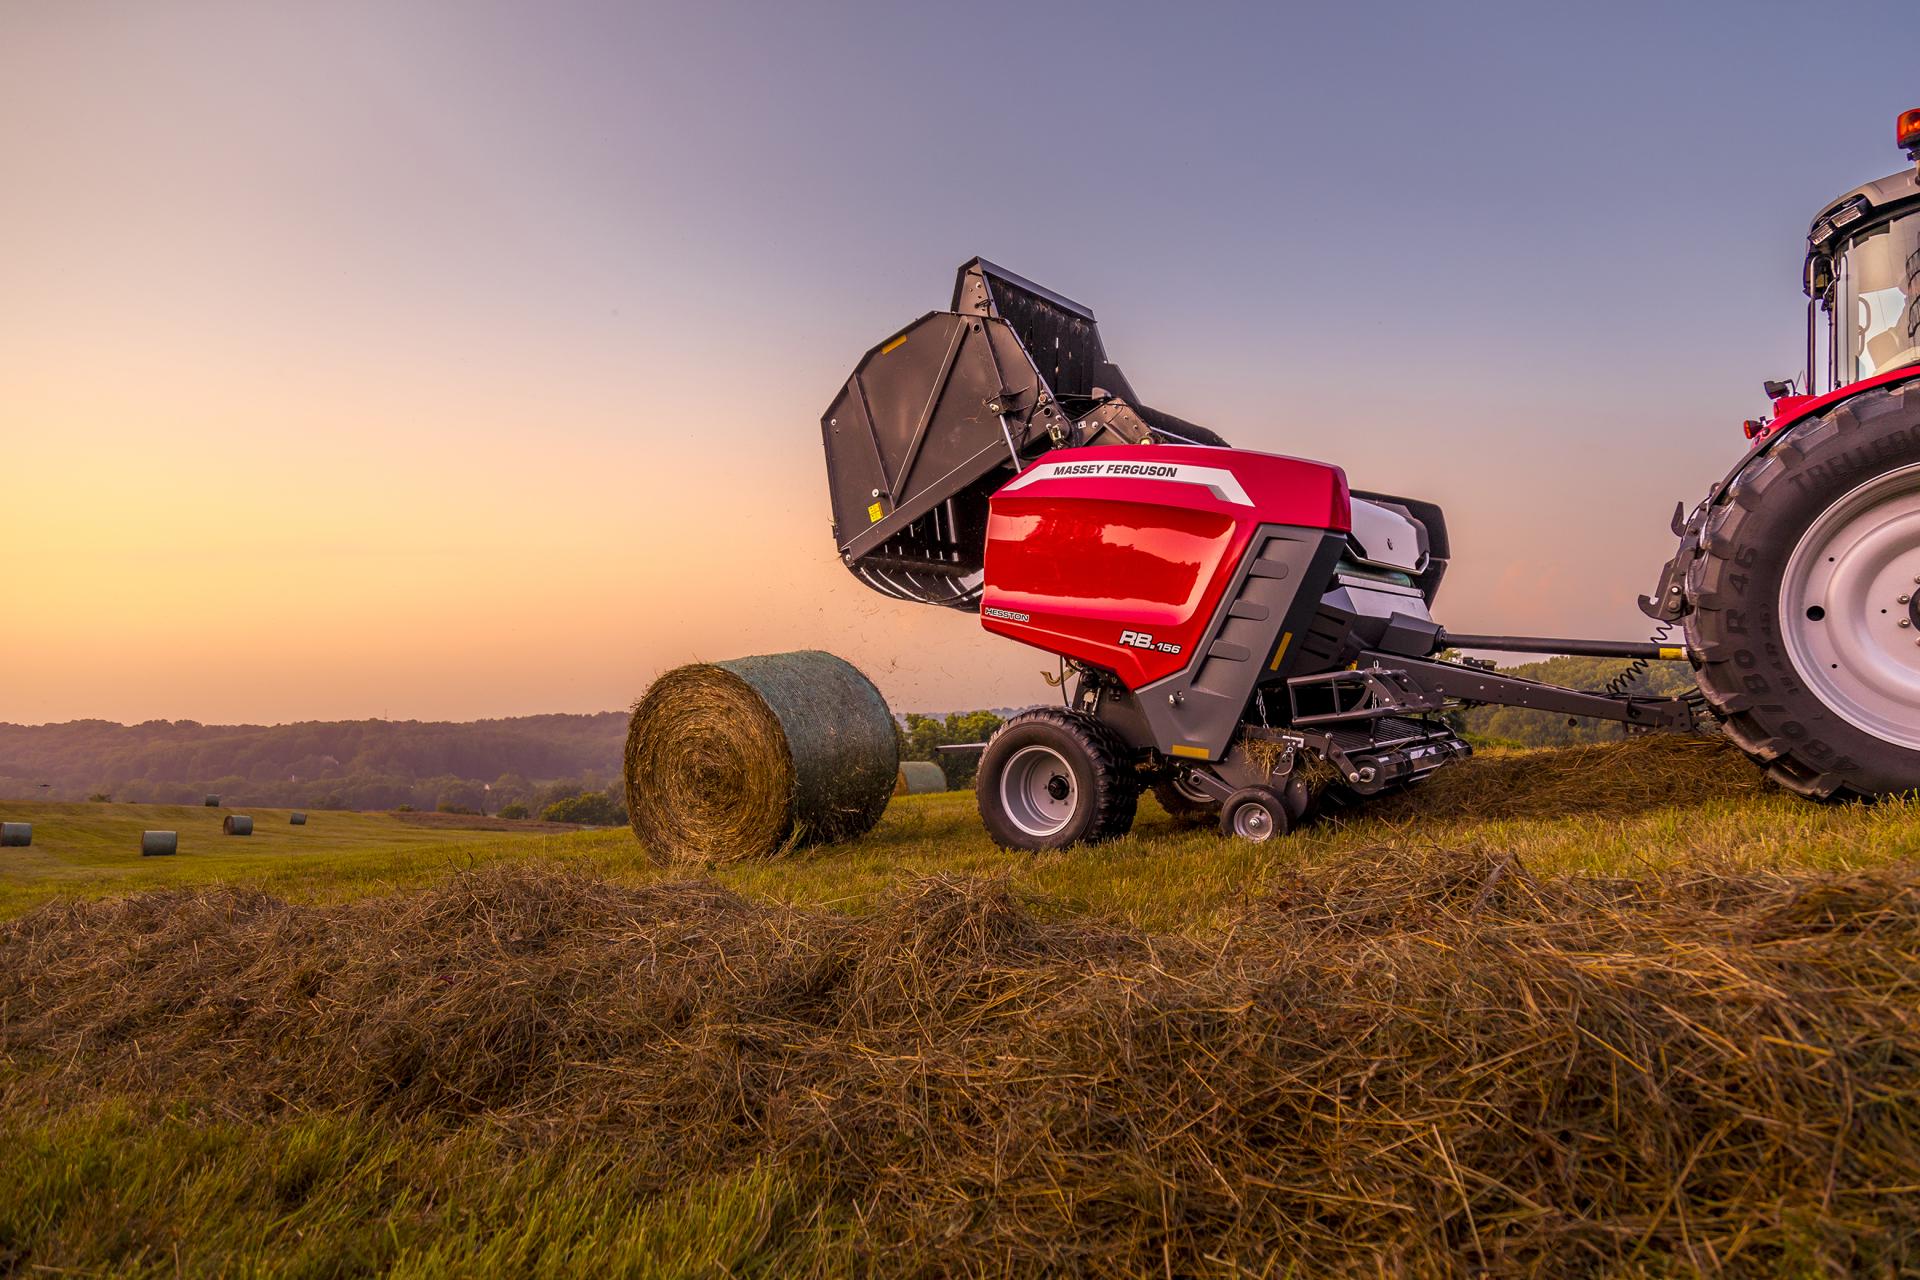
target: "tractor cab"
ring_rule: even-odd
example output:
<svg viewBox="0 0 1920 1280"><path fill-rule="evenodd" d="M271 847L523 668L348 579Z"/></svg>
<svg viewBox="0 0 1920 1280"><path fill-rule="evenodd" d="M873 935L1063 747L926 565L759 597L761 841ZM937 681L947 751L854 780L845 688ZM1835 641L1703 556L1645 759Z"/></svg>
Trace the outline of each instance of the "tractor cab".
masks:
<svg viewBox="0 0 1920 1280"><path fill-rule="evenodd" d="M1807 338L1809 394L1819 394L1817 370L1825 366L1826 390L1834 390L1920 361L1920 170L1920 165L1853 189L1824 208L1810 227L1803 285L1810 300ZM1920 162L1920 109L1902 114L1897 125L1898 143ZM1818 359L1824 339L1826 360Z"/></svg>

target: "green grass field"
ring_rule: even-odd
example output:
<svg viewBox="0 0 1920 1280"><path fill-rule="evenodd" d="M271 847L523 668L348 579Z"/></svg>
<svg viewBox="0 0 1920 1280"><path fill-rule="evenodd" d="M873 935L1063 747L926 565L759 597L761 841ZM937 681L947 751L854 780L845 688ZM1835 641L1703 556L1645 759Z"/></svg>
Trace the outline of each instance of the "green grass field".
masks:
<svg viewBox="0 0 1920 1280"><path fill-rule="evenodd" d="M236 987L178 992L179 1016L150 1004L101 1015L70 1052L106 1053L131 1026L149 1026L130 1050L111 1049L118 1076L50 1050L0 1050L0 1273L157 1275L835 1275L873 1273L882 1228L930 1242L907 1269L945 1275L938 1224L869 1214L875 1168L854 1179L810 1156L750 1155L676 1177L656 1162L667 1138L601 1121L542 1116L536 1103L412 1107L229 1098L213 1069L183 1057L176 1076L145 1074L143 1053L169 1062L171 1027L219 1027L228 1007L271 980L258 973ZM1257 847L1178 827L1146 797L1133 835L1108 845L1034 857L995 849L980 828L970 793L897 798L876 830L856 842L715 869L655 866L627 830L496 832L440 829L390 815L313 812L308 827L289 827L284 810L254 810L255 836L223 837L216 808L0 804L0 817L35 823L32 848L0 850L0 948L14 947L15 1004L0 998L0 1033L21 1022L34 977L17 973L36 929L64 930L62 905L155 889L257 888L296 903L368 905L403 919L412 894L438 902L470 872L519 862L632 886L709 880L756 902L825 909L853 920L899 908L898 890L937 875L1005 883L1052 921L1098 923L1208 953L1295 872L1514 855L1532 876L1578 873L1655 878L1663 870L1846 872L1920 862L1920 802L1821 807L1764 789L1743 759L1695 743L1642 741L1548 753L1486 753L1408 794ZM1766 1274L1846 1271L1870 1212L1840 1222L1792 1216L1760 1231ZM1676 1182L1660 1211L1623 1224L1617 1274L1690 1274L1709 1269L1690 1250L1689 1200ZM736 1070L739 1013L730 1013L695 1057L698 1080ZM520 934L489 923L481 934L499 982L515 982ZM474 1053L522 1062L506 1023L469 1029ZM141 829L179 830L176 858L140 858ZM428 1000L468 959L426 960ZM596 1069L593 1049L565 1050L556 1080ZM1223 1257L1201 1265L1191 1253L1187 1274L1263 1274ZM1380 963L1414 964L1454 941L1402 946ZM432 927L400 925L397 947L436 945ZM217 1054L225 1033L195 1031L193 1054ZM287 1039L260 1064L318 1050ZM1863 1195L1901 1194L1920 1193L1880 1177ZM1032 1247L1004 1270L1034 1272ZM856 1043L878 1071L894 1059ZM172 952L153 952L156 965L188 964ZM676 1142L705 1141L692 1120ZM1531 1266L1494 1263L1492 1273L1525 1273ZM1605 1070L1617 1051L1590 1049ZM955 1207L980 1193L954 1187Z"/></svg>
<svg viewBox="0 0 1920 1280"><path fill-rule="evenodd" d="M1148 929L1189 932L1213 927L1280 871L1325 864L1358 852L1397 848L1516 853L1538 872L1580 871L1623 875L1670 866L1859 868L1920 857L1920 802L1818 807L1761 787L1756 770L1723 748L1653 740L1546 752L1488 752L1405 794L1260 847L1221 839L1209 829L1177 828L1147 795L1132 836L1107 845L1038 856L999 850L984 836L970 792L895 798L878 827L860 840L765 861L706 869L655 865L628 830L498 833L429 827L396 815L314 812L307 827L288 826L286 810L257 810L253 837L223 837L220 808L103 804L0 804L0 817L35 823L31 848L0 850L0 916L14 915L48 899L217 883L245 884L297 899L330 900L434 883L453 872L519 859L572 864L625 883L708 875L730 889L783 902L857 910L903 879L942 873L1009 877L1023 888L1070 906ZM142 858L137 849L144 828L178 829L182 851L174 858Z"/></svg>

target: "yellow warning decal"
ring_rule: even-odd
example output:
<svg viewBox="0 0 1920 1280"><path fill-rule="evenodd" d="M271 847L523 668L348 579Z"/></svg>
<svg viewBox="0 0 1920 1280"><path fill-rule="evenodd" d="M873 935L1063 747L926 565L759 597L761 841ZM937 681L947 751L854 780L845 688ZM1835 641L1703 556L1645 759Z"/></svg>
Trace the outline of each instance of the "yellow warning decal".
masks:
<svg viewBox="0 0 1920 1280"><path fill-rule="evenodd" d="M906 342L908 335L903 333L889 341L880 348L879 354L884 355L889 354L898 348Z"/></svg>
<svg viewBox="0 0 1920 1280"><path fill-rule="evenodd" d="M1269 671L1277 671L1286 653L1290 643L1292 634L1290 631L1283 634L1269 667Z"/></svg>
<svg viewBox="0 0 1920 1280"><path fill-rule="evenodd" d="M1209 753L1205 748L1181 744L1177 744L1171 747L1171 754L1179 757L1205 759L1209 759Z"/></svg>
<svg viewBox="0 0 1920 1280"><path fill-rule="evenodd" d="M866 509L869 516L870 523L875 523L880 521L884 515L883 507L881 502L875 501Z"/></svg>

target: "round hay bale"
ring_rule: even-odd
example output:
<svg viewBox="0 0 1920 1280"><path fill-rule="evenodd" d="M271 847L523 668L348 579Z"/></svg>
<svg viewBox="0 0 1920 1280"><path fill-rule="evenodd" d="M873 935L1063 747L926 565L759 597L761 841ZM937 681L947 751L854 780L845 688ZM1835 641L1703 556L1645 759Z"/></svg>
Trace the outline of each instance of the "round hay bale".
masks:
<svg viewBox="0 0 1920 1280"><path fill-rule="evenodd" d="M250 836L253 832L253 819L249 815L229 814L223 819L222 830L224 835L233 836Z"/></svg>
<svg viewBox="0 0 1920 1280"><path fill-rule="evenodd" d="M894 720L875 686L852 665L827 652L802 651L679 667L657 678L634 708L625 756L625 786L631 825L655 861L729 861L767 856L785 847L849 839L864 833L878 821L892 794L898 762Z"/></svg>
<svg viewBox="0 0 1920 1280"><path fill-rule="evenodd" d="M291 825L307 825L307 815L303 812L292 812L289 819Z"/></svg>
<svg viewBox="0 0 1920 1280"><path fill-rule="evenodd" d="M204 799L203 803L205 807L219 807L221 803L221 799L219 795L215 794L207 794Z"/></svg>
<svg viewBox="0 0 1920 1280"><path fill-rule="evenodd" d="M901 761L893 791L895 795L944 792L949 789L948 781L943 771L937 763L926 761Z"/></svg>
<svg viewBox="0 0 1920 1280"><path fill-rule="evenodd" d="M178 832L150 830L142 832L141 843L141 856L171 856L177 853Z"/></svg>
<svg viewBox="0 0 1920 1280"><path fill-rule="evenodd" d="M27 847L31 845L32 829L31 823L17 822L0 823L0 847Z"/></svg>

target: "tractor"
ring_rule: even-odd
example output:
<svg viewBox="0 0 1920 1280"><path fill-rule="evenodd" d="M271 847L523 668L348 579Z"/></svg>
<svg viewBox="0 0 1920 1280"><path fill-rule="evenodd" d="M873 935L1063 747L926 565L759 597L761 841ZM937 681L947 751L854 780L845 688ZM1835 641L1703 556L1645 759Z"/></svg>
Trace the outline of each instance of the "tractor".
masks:
<svg viewBox="0 0 1920 1280"><path fill-rule="evenodd" d="M1695 506L1674 512L1678 550L1641 606L1658 628L1649 642L1454 633L1432 614L1452 553L1442 509L1423 498L1354 489L1337 465L1233 448L1212 430L1146 404L1106 352L1090 309L979 257L960 266L949 308L924 315L867 351L821 418L838 553L861 583L892 598L974 613L985 629L1055 656L1062 702L1013 715L983 746L975 787L984 827L1001 846L1036 851L1115 838L1131 828L1139 794L1150 787L1168 812L1255 842L1282 836L1324 805L1352 805L1414 784L1471 752L1447 712L1488 703L1615 721L1631 732L1720 731L1781 785L1812 800L1867 799L1920 789L1920 169L1911 168L1852 190L1820 211L1806 241L1807 373L1797 382L1766 382L1771 412L1744 424L1745 455ZM1636 693L1628 680L1585 691L1521 678L1461 652L1557 654L1690 663L1697 687L1676 698ZM1920 110L1899 117L1898 144L1920 165Z"/></svg>

